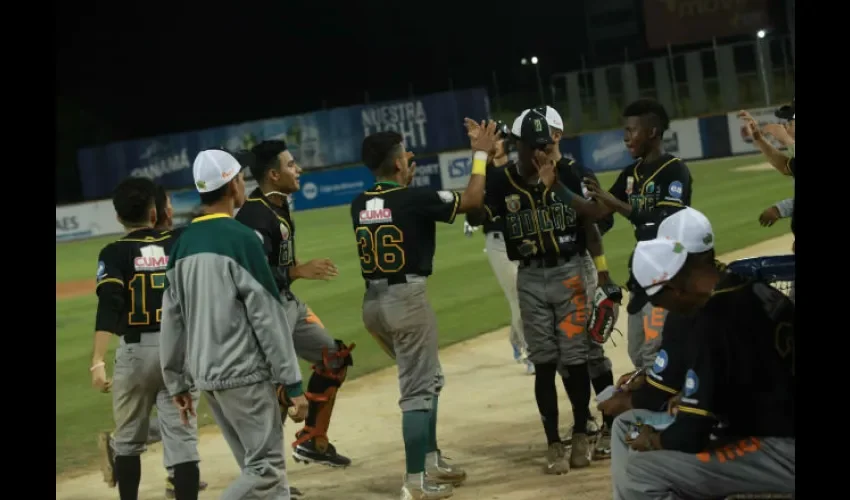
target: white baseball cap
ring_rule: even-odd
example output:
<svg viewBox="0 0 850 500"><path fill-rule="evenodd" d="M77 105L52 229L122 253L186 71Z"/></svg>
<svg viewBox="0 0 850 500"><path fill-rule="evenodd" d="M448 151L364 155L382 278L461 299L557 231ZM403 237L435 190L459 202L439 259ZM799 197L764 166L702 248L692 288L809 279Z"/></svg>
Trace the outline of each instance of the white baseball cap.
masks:
<svg viewBox="0 0 850 500"><path fill-rule="evenodd" d="M195 186L198 192L203 193L214 191L225 185L238 175L242 167L238 160L227 151L216 149L210 149L199 152L193 163L193 174Z"/></svg>
<svg viewBox="0 0 850 500"><path fill-rule="evenodd" d="M561 115L552 107L547 105L545 108L545 116L549 126L556 129L560 131L564 131L564 124Z"/></svg>
<svg viewBox="0 0 850 500"><path fill-rule="evenodd" d="M648 297L657 293L662 289L664 284L673 278L683 267L687 259L688 253L683 243L674 240L657 238L656 239L638 242L636 246L632 262L632 275Z"/></svg>
<svg viewBox="0 0 850 500"><path fill-rule="evenodd" d="M657 238L681 242L688 253L701 253L710 250L714 247L714 236L712 227L710 222L704 214L690 207L686 207L664 219L660 224L658 228Z"/></svg>

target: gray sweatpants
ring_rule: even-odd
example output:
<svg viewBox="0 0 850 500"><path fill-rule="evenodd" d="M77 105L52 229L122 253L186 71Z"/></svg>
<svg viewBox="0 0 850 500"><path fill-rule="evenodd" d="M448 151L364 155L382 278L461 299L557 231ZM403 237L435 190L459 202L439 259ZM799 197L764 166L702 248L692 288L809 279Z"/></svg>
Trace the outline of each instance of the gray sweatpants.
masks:
<svg viewBox="0 0 850 500"><path fill-rule="evenodd" d="M640 419L650 420L654 413L646 410L631 410L620 415L614 422L611 445L612 452L611 467L614 500L673 499L683 498L698 499L709 499L744 493L795 493L795 440L791 438L748 438L723 445L719 444L707 451L696 454L665 450L638 452L630 449L625 439L634 422Z"/></svg>
<svg viewBox="0 0 850 500"><path fill-rule="evenodd" d="M158 414L150 416L146 445L154 444L162 441L162 432L160 428L159 418ZM197 409L200 398L200 392L195 389L192 389L191 394L193 401L193 407ZM174 472L173 466L170 466L165 463L166 458L164 453L164 465L167 471L169 477L173 478Z"/></svg>
<svg viewBox="0 0 850 500"><path fill-rule="evenodd" d="M293 344L298 357L319 366L323 366L323 349L327 348L329 355L338 352L338 347L333 337L327 332L319 318L307 305L296 298L292 299L283 298L283 304L289 321L294 321L292 328ZM339 368L343 362L341 358L331 357L330 361L333 369Z"/></svg>
<svg viewBox="0 0 850 500"><path fill-rule="evenodd" d="M605 354L603 346L592 341L590 335L585 335L589 346L588 359L588 370L592 379L612 370L612 362ZM583 276L585 284L587 300L591 304L598 285L598 273L592 258L589 253L579 258L582 264Z"/></svg>
<svg viewBox="0 0 850 500"><path fill-rule="evenodd" d="M222 500L274 499L283 500L290 498L286 475L283 445L283 424L274 384L269 381L217 391L205 391L206 398L214 418L230 448L242 472L221 495Z"/></svg>
<svg viewBox="0 0 850 500"><path fill-rule="evenodd" d="M667 311L662 308L654 307L648 302L637 314L629 315L627 329L628 353L630 358L636 368L649 368L654 364L656 356L661 347L663 326L667 316Z"/></svg>
<svg viewBox="0 0 850 500"><path fill-rule="evenodd" d="M528 347L530 361L535 364L556 363L560 374L567 375L566 366L580 365L587 362L590 348L586 326L588 315L587 297L583 275L583 266L579 257L575 257L564 264L550 268L538 267L533 264L527 267L521 266L518 271L517 287L525 337Z"/></svg>
<svg viewBox="0 0 850 500"><path fill-rule="evenodd" d="M186 426L181 422L179 413L166 389L162 374L159 351L159 332L142 334L140 343L127 344L122 337L115 354L115 359L112 390L115 427L113 434L113 444L116 456L138 456L147 449L152 408L156 407L158 415L158 425L163 444L164 466L169 468L182 463L200 461L197 446L198 439L196 418L191 418L190 425Z"/></svg>
<svg viewBox="0 0 850 500"><path fill-rule="evenodd" d="M408 283L389 285L384 281L371 282L364 295L362 315L364 325L382 349L397 362L400 393L399 405L402 411L431 410L434 397L439 396L444 384L444 379L438 356L438 333L436 316L427 299L425 277L408 276Z"/></svg>

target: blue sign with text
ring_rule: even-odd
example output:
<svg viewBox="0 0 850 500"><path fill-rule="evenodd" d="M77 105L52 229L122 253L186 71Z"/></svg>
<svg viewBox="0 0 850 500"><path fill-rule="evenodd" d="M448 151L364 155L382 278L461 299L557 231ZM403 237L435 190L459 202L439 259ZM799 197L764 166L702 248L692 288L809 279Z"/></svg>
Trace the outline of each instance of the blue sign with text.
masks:
<svg viewBox="0 0 850 500"><path fill-rule="evenodd" d="M442 189L439 161L439 157L435 155L434 156L416 157L412 160L416 165L414 177L410 185L412 187L425 187L437 190Z"/></svg>
<svg viewBox="0 0 850 500"><path fill-rule="evenodd" d="M199 151L220 146L232 151L251 147L262 140L284 139L303 169L356 163L361 159L360 148L364 137L375 132L393 130L403 135L407 149L418 154L431 153L467 147L468 141L463 125L463 117L483 119L489 116L489 103L486 90L480 88L460 91L437 93L407 100L346 107L183 133L109 144L101 147L82 149L77 153L84 199L108 197L119 182L129 176L149 177L169 189L181 189L192 185L191 164Z"/></svg>
<svg viewBox="0 0 850 500"><path fill-rule="evenodd" d="M371 172L364 166L356 166L338 170L309 173L305 173L300 176L300 190L293 195L293 204L296 211L348 204L359 194L369 189L374 184L375 179Z"/></svg>

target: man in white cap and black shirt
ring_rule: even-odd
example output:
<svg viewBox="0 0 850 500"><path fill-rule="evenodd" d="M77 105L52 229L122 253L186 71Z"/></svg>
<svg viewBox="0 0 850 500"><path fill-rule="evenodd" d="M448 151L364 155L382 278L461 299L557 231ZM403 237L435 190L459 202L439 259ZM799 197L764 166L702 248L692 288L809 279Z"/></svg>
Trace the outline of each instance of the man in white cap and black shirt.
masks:
<svg viewBox="0 0 850 500"><path fill-rule="evenodd" d="M303 393L299 366L292 340L291 325L282 306L280 295L260 241L251 229L233 219L233 213L245 200L242 166L230 153L222 150L206 150L199 153L193 164L193 176L206 215L194 219L173 246L169 257L162 308L162 325L160 353L163 376L168 390L184 419L194 413L186 372L205 395L210 409L243 473L222 494L222 499L265 498L289 499L290 493L286 479L280 404L287 406L294 421L304 421L308 405Z"/></svg>
<svg viewBox="0 0 850 500"><path fill-rule="evenodd" d="M676 413L673 420L657 408L628 410L616 418L612 440L612 473L614 499L711 498L744 493L795 493L795 391L793 303L770 284L730 273L714 261L713 232L705 216L692 209L684 209L663 222L657 238L636 244L631 270L642 293L653 305L670 311L665 329L664 344L646 378L632 377L617 389L631 394L628 400L635 407L651 386L677 398L666 410Z"/></svg>
<svg viewBox="0 0 850 500"><path fill-rule="evenodd" d="M562 117L553 107L547 105L536 109L545 114L553 141L548 150L549 155L555 162L558 170L568 172L577 179L582 187L582 193L590 202L583 179L588 178L599 181L592 171L573 159L562 155L560 148L560 141L563 136L564 124ZM613 383L612 361L605 355L602 343L607 340L602 338L594 339L590 330L586 339L589 346L588 363L592 387L597 395ZM582 264L587 297L592 302L599 284L610 282L606 258L603 254L595 258L587 251L579 257ZM597 437L593 453L594 459L610 458L610 429L614 419L605 417L601 436ZM600 236L613 226L613 213L595 223ZM596 434L596 422L592 420L588 426L588 434ZM593 307L592 303L588 306Z"/></svg>

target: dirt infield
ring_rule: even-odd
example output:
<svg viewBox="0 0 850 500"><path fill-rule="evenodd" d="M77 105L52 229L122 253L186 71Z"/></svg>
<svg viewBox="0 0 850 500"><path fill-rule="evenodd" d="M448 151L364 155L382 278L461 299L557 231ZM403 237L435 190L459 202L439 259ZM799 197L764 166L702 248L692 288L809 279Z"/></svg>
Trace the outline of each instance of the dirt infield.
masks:
<svg viewBox="0 0 850 500"><path fill-rule="evenodd" d="M612 498L608 462L595 462L589 469L575 470L564 476L546 476L541 473L545 443L533 395L533 377L527 376L519 365L512 363L507 328L441 350L441 359L446 376L446 387L440 400L439 442L444 454L465 467L469 475L467 483L455 490L454 499L566 499L601 500ZM308 500L328 499L371 500L398 498L404 461L398 406L397 368L393 367L350 382L340 393L330 434L339 450L352 458L354 465L343 471L287 462L289 481L304 491ZM237 474L238 470L227 445L214 426L201 434L201 478L210 483L209 490L199 496L203 499L216 499ZM106 488L97 471L70 479L57 478L56 497L63 500L95 500L116 498L118 492ZM163 497L164 472L160 445L154 445L143 457L143 472L140 499L159 499ZM786 235L722 257L724 261L750 256L790 253L792 238ZM609 344L606 349L618 375L631 368L624 338L615 337L616 346ZM567 434L572 420L566 396L559 387L562 434ZM292 439L296 426L288 422L285 431L288 443ZM618 327L625 333L626 315L622 313Z"/></svg>
<svg viewBox="0 0 850 500"><path fill-rule="evenodd" d="M95 290L95 282L92 280L79 280L79 281L56 283L56 299L66 299L79 297L85 295L93 294Z"/></svg>

